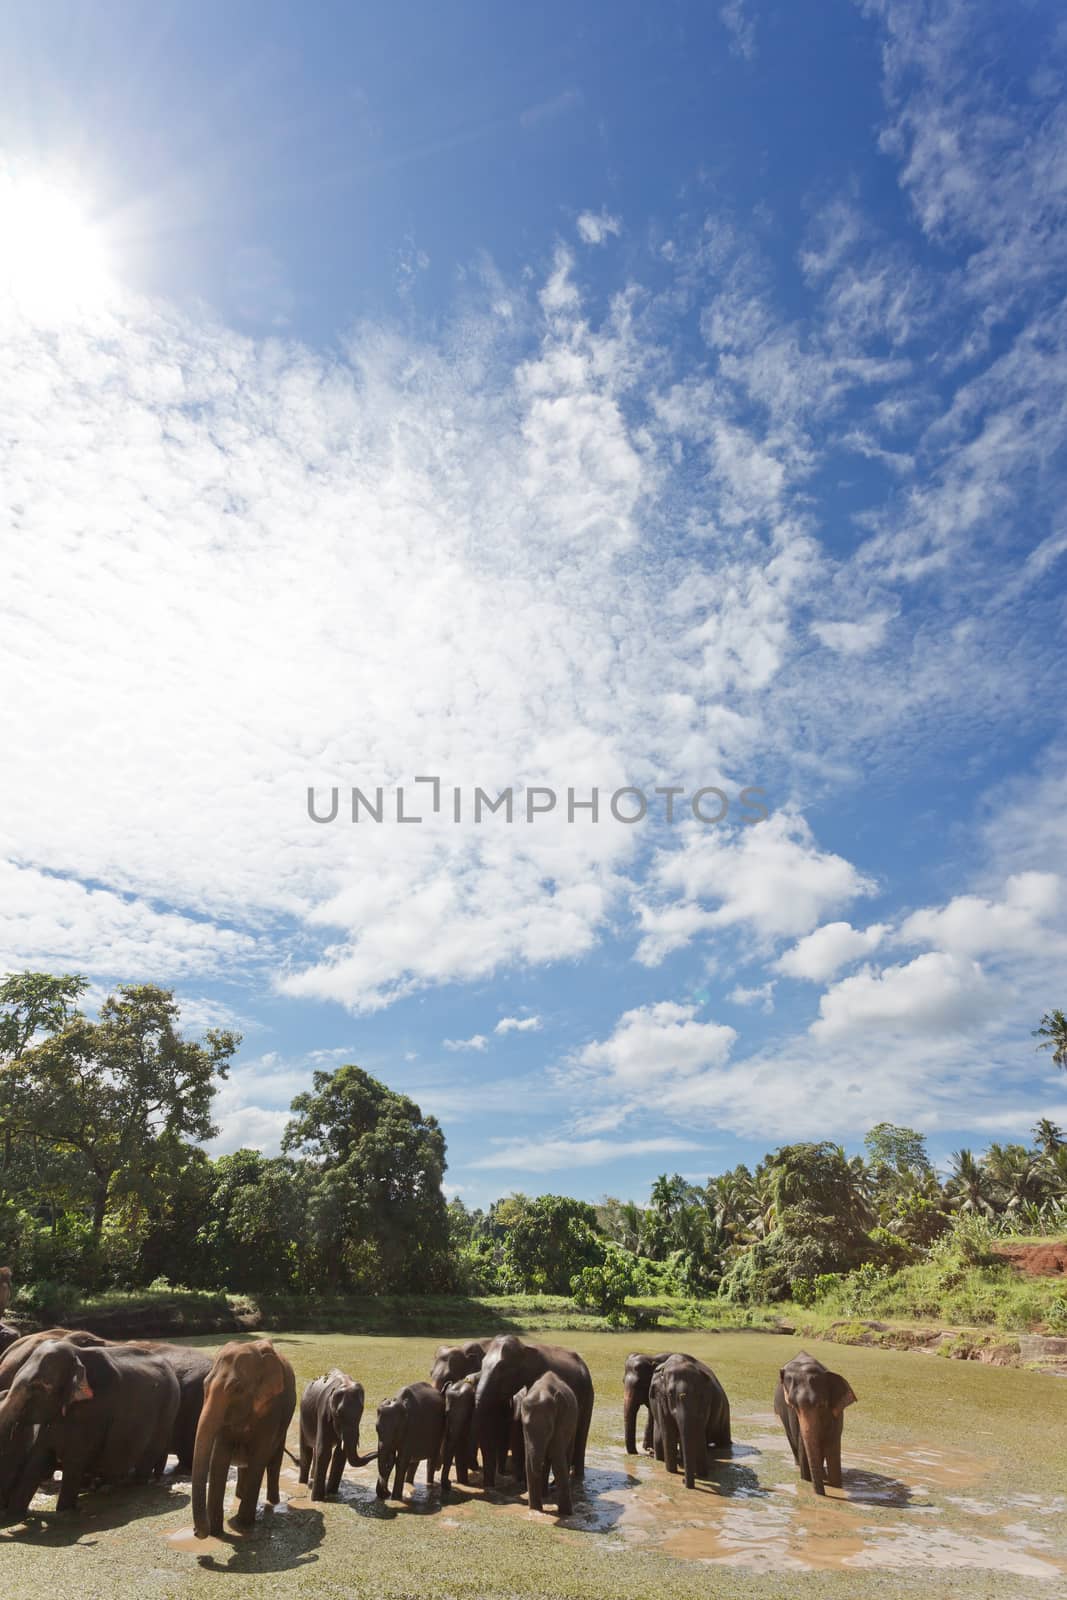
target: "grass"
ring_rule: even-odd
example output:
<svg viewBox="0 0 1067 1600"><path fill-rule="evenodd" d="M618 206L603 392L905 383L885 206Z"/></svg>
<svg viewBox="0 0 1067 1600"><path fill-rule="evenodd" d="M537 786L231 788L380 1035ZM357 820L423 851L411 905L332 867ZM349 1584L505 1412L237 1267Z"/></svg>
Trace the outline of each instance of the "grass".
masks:
<svg viewBox="0 0 1067 1600"><path fill-rule="evenodd" d="M755 1600L891 1600L910 1595L1027 1597L1054 1594L1051 1560L1067 1565L1061 1498L1067 1472L1066 1388L1054 1378L858 1348L846 1352L818 1344L808 1348L847 1374L861 1402L847 1412L845 1464L866 1468L851 1480L858 1500L820 1500L795 1490L795 1475L770 1410L777 1368L800 1344L757 1332L687 1332L685 1347L713 1364L729 1391L734 1412L735 1458L715 1472L713 1485L687 1492L652 1464L621 1453L621 1373L625 1353L648 1340L587 1329L570 1340L588 1360L597 1388L586 1504L569 1526L531 1514L512 1496L492 1505L477 1492L460 1492L444 1507L419 1484L406 1507L380 1506L372 1492L373 1468L347 1476L343 1500L262 1514L252 1536L203 1553L172 1546L165 1537L191 1524L187 1482L94 1494L73 1521L48 1515L0 1540L5 1592L36 1600L67 1592L85 1600L204 1600L211 1597L343 1600L602 1600L674 1600L744 1595ZM274 1341L293 1363L300 1385L335 1363L361 1379L368 1392L367 1442L376 1402L428 1371L437 1335L384 1336L278 1330ZM752 1567L748 1530L759 1525L776 1549L788 1535L793 1570ZM976 1571L943 1564L946 1553L979 1551ZM703 1540L711 1556L703 1561L671 1555ZM449 1331L469 1335L489 1331L485 1320L473 1320ZM997 1571L1005 1549L1019 1570ZM495 1315L515 1314L514 1302L500 1301ZM553 1302L545 1315L570 1313ZM677 1531L659 1548L667 1524ZM1031 1534L1010 1533L1025 1521Z"/></svg>

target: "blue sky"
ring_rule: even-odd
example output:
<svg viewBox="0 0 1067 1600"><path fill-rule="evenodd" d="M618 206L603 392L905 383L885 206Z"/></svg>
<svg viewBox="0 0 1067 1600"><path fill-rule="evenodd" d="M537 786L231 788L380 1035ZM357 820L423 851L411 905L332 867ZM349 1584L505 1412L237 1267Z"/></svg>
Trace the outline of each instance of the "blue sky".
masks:
<svg viewBox="0 0 1067 1600"><path fill-rule="evenodd" d="M1035 1051L1030 1029L1065 996L1065 391L1067 387L1067 31L1053 5L728 3L722 6L345 6L15 7L0 105L1 608L0 968L31 966L173 985L191 1026L232 1023L245 1043L218 1103L219 1149L276 1145L289 1100L317 1068L355 1060L441 1117L449 1142L449 1185L474 1205L514 1188L643 1197L662 1169L701 1177L793 1138L837 1137L852 1150L882 1117L923 1128L936 1158L1067 1115L1067 1082ZM723 789L726 820L613 821L608 797L622 786ZM422 825L343 821L347 790L418 793ZM469 820L474 788L515 790L520 819ZM425 774L464 791L465 819L429 812ZM325 827L307 818L306 788L342 791L342 819ZM596 788L601 820L568 822L565 793ZM766 791L768 818L745 827L737 797L750 784ZM531 784L562 796L551 816L520 820Z"/></svg>

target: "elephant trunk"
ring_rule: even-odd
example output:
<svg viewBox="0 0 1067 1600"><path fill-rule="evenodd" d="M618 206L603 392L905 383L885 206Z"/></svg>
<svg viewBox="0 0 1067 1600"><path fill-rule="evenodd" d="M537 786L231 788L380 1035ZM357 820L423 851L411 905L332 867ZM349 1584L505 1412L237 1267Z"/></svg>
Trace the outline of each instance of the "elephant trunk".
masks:
<svg viewBox="0 0 1067 1600"><path fill-rule="evenodd" d="M627 1454L633 1455L637 1453L636 1438L636 1428L637 1416L640 1406L640 1399L635 1385L626 1385L624 1391L624 1398L623 1409L624 1415L625 1449Z"/></svg>
<svg viewBox="0 0 1067 1600"><path fill-rule="evenodd" d="M814 1408L803 1408L798 1411L798 1420L801 1438L809 1466L814 1492L819 1495L825 1495L823 1464L824 1450L818 1411Z"/></svg>
<svg viewBox="0 0 1067 1600"><path fill-rule="evenodd" d="M474 1421L474 1435L482 1456L483 1487L487 1489L494 1487L499 1446L499 1420L495 1414L496 1408L490 1395L479 1392L476 1401Z"/></svg>
<svg viewBox="0 0 1067 1600"><path fill-rule="evenodd" d="M194 1532L196 1537L205 1538L210 1533L207 1501L208 1481L213 1451L224 1421L225 1395L221 1389L205 1392L205 1400L196 1431L193 1456L191 1489Z"/></svg>

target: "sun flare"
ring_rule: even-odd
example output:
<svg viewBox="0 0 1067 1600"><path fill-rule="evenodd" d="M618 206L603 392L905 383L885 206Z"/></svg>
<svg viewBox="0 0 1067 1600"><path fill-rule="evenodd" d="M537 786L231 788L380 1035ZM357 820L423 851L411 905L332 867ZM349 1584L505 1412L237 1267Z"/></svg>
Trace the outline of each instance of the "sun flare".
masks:
<svg viewBox="0 0 1067 1600"><path fill-rule="evenodd" d="M114 284L111 255L104 229L94 220L84 201L70 188L49 179L0 174L0 297L9 298L20 310L35 318L61 320L97 309L110 297Z"/></svg>

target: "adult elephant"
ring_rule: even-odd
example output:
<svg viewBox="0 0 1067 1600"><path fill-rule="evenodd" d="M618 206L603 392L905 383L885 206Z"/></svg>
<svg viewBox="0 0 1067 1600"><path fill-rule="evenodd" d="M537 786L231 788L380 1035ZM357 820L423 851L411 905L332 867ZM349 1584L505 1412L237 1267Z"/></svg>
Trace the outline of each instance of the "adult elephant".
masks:
<svg viewBox="0 0 1067 1600"><path fill-rule="evenodd" d="M857 1401L852 1388L843 1376L828 1369L817 1360L803 1352L781 1369L774 1397L774 1409L783 1424L802 1480L812 1482L815 1494L825 1495L825 1486L842 1488L841 1443L844 1409Z"/></svg>
<svg viewBox="0 0 1067 1600"><path fill-rule="evenodd" d="M636 1455L636 1426L638 1413L642 1405L648 1408L642 1448L652 1454L654 1447L654 1425L649 1399L650 1385L654 1372L676 1352L666 1352L655 1355L634 1352L626 1358L624 1370L624 1391L623 1412L626 1453ZM693 1361L692 1356L685 1356L686 1360Z"/></svg>
<svg viewBox="0 0 1067 1600"><path fill-rule="evenodd" d="M192 1469L196 1434L203 1405L205 1383L213 1364L213 1353L195 1347L152 1341L138 1341L137 1347L160 1354L168 1361L179 1383L180 1403L169 1443L169 1452L177 1457L176 1471L187 1474Z"/></svg>
<svg viewBox="0 0 1067 1600"><path fill-rule="evenodd" d="M655 1369L650 1384L650 1407L654 1423L657 1455L661 1451L667 1472L676 1472L680 1452L686 1486L693 1489L696 1476L707 1474L709 1445L724 1448L732 1444L729 1401L721 1384L709 1367L685 1354L673 1354Z"/></svg>
<svg viewBox="0 0 1067 1600"><path fill-rule="evenodd" d="M439 1345L431 1369L430 1380L439 1391L444 1392L450 1383L457 1382L480 1371L486 1351L492 1342L491 1338L465 1341L458 1345Z"/></svg>
<svg viewBox="0 0 1067 1600"><path fill-rule="evenodd" d="M0 1359L0 1395L9 1389L15 1375L37 1346L44 1342L60 1340L73 1344L78 1348L105 1347L111 1342L86 1330L73 1330L62 1327L54 1327L21 1336L4 1350Z"/></svg>
<svg viewBox="0 0 1067 1600"><path fill-rule="evenodd" d="M585 1449L593 1410L594 1390L589 1368L578 1353L553 1345L525 1344L513 1335L500 1335L493 1339L485 1353L476 1388L475 1413L475 1435L482 1454L484 1487L493 1488L497 1469L503 1467L512 1423L512 1400L518 1390L533 1385L545 1372L553 1372L571 1388L579 1407L573 1447L572 1472L577 1479L584 1477Z"/></svg>
<svg viewBox="0 0 1067 1600"><path fill-rule="evenodd" d="M187 1472L191 1469L195 1436L203 1400L203 1384L213 1360L211 1353L195 1348L154 1341L111 1341L89 1331L55 1328L23 1336L6 1350L0 1360L0 1395L8 1389L16 1373L38 1345L49 1340L62 1339L80 1348L138 1349L163 1355L174 1371L179 1384L180 1404L166 1453L173 1453L178 1457L177 1470Z"/></svg>
<svg viewBox="0 0 1067 1600"><path fill-rule="evenodd" d="M280 1498L279 1478L286 1433L296 1405L295 1376L292 1367L267 1338L245 1343L233 1340L218 1351L204 1384L204 1401L195 1437L192 1476L193 1523L196 1537L221 1536L227 1476L231 1463L237 1463L237 1510L232 1520L238 1526L253 1525L260 1488L266 1471L268 1503L277 1504Z"/></svg>
<svg viewBox="0 0 1067 1600"><path fill-rule="evenodd" d="M146 1481L165 1454L180 1400L179 1385L172 1369L161 1355L131 1346L80 1347L66 1340L39 1341L20 1367L0 1405L0 1438L5 1444L5 1502L8 1511L24 1515L42 1479L49 1477L57 1461L63 1469L57 1510L75 1511L79 1491L87 1476L113 1483L133 1475L137 1481Z"/></svg>

